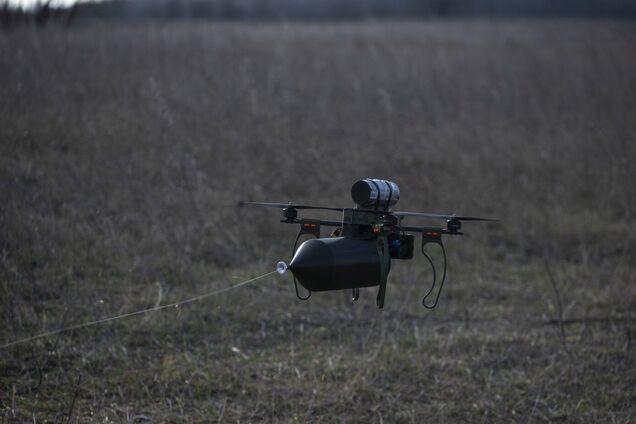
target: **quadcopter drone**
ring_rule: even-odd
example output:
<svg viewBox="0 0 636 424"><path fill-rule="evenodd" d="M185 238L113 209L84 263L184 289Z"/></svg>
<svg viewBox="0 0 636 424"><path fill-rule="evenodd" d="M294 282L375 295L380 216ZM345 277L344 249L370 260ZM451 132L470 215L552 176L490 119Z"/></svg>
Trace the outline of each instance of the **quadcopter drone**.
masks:
<svg viewBox="0 0 636 424"><path fill-rule="evenodd" d="M352 208L325 207L286 203L243 202L239 205L251 205L282 209L282 223L301 225L292 250L292 259L288 266L283 262L277 263L278 271L282 274L288 269L292 272L297 298L307 301L313 292L351 289L354 302L359 298L359 288L379 286L376 302L378 308L383 308L387 281L391 266L391 259L404 260L413 258L415 236L408 233L420 233L422 238L421 252L431 265L433 272L433 284L422 300L422 305L431 310L437 305L446 276L446 254L441 235L461 235L462 221L497 221L493 219L465 216L412 212L391 211L401 195L399 188L394 182L377 179L364 179L356 182L352 187L351 194L356 206ZM429 305L426 300L435 288L437 276L434 263L424 249L429 242L441 246L444 267L439 289L433 305ZM325 210L343 213L341 222L298 218L298 210ZM405 226L401 223L405 217L423 217L446 220L446 228ZM336 227L329 238L321 238L321 227ZM297 250L299 240L304 234L316 237L303 242ZM300 296L298 282L309 292L306 296Z"/></svg>

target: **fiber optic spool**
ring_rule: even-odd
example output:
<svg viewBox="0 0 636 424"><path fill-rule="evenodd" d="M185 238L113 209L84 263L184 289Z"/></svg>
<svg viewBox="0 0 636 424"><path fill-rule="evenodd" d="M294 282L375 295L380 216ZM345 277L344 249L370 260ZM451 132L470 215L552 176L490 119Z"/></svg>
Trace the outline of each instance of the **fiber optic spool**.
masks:
<svg viewBox="0 0 636 424"><path fill-rule="evenodd" d="M326 238L310 239L304 242L297 251L290 264L289 268L304 288L313 292L348 289L363 287L378 286L381 282L381 268L377 245L375 240L355 240L351 238L337 237L333 238Z"/></svg>
<svg viewBox="0 0 636 424"><path fill-rule="evenodd" d="M285 273L288 267L286 263L283 261L279 261L276 266L276 272L280 274L281 275Z"/></svg>
<svg viewBox="0 0 636 424"><path fill-rule="evenodd" d="M385 180L367 178L367 179L357 181L352 187L351 194L353 200L358 206L366 208L371 207L378 209L387 209L396 204L400 196L400 191L398 185L393 182Z"/></svg>

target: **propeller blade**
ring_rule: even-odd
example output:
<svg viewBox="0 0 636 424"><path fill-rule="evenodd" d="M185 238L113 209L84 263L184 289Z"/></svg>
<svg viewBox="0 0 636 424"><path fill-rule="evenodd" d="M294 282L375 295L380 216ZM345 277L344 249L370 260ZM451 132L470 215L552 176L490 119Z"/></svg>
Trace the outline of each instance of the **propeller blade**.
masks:
<svg viewBox="0 0 636 424"><path fill-rule="evenodd" d="M412 216L420 216L424 217L449 220L453 219L461 221L498 221L498 219L486 218L466 216L461 216L453 214L439 214L433 213L413 212L397 211L392 213L393 215L405 217Z"/></svg>
<svg viewBox="0 0 636 424"><path fill-rule="evenodd" d="M291 206L296 209L318 210L326 210L342 212L345 208L329 207L316 206L306 205L302 205L292 204Z"/></svg>
<svg viewBox="0 0 636 424"><path fill-rule="evenodd" d="M278 208L285 208L289 206L289 204L277 203L257 202L256 202L239 201L238 206L241 207L247 205L251 205L267 207Z"/></svg>
<svg viewBox="0 0 636 424"><path fill-rule="evenodd" d="M238 206L251 205L267 207L283 209L288 208L298 209L317 210L324 210L337 211L341 212L345 209L342 208L326 207L319 206L303 205L291 203L280 203L258 202L251 202L241 201Z"/></svg>
<svg viewBox="0 0 636 424"><path fill-rule="evenodd" d="M453 218L462 221L477 221L494 222L498 222L499 220L500 219L490 218L475 217L465 216L456 216Z"/></svg>

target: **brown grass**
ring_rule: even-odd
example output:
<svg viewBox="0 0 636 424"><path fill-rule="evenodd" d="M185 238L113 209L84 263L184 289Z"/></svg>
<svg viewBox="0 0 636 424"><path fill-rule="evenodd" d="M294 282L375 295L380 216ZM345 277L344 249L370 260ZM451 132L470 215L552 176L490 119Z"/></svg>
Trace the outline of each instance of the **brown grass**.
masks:
<svg viewBox="0 0 636 424"><path fill-rule="evenodd" d="M350 205L348 190L354 179L370 176L395 180L403 190L399 209L494 215L503 219L500 225L464 224L469 236L448 240L450 275L438 309L430 313L419 305L431 276L422 259L393 266L385 311L373 307L375 290L363 290L360 303L352 305L342 293L317 294L306 304L295 299L289 276L274 278L191 307L85 330L0 351L0 416L2 421L134 422L142 414L157 422L631 422L636 414L635 314L636 182L636 26L630 22L528 21L517 20L294 25L153 24L17 31L0 33L0 343L50 329L156 304L160 285L164 304L269 271L277 260L287 258L296 229L278 223L277 211L234 209L239 199Z"/></svg>

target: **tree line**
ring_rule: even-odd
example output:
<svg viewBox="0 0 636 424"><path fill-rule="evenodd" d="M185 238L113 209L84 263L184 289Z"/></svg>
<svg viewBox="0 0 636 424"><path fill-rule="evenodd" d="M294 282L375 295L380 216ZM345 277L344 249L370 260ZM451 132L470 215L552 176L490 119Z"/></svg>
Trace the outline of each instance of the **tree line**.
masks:
<svg viewBox="0 0 636 424"><path fill-rule="evenodd" d="M629 0L110 0L99 2L79 3L63 8L53 6L50 0L40 2L33 8L27 10L10 6L6 0L0 7L0 21L4 27L25 24L43 26L52 21L69 26L77 19L205 19L232 20L343 20L397 18L481 17L607 17L632 19L636 17L636 2Z"/></svg>

